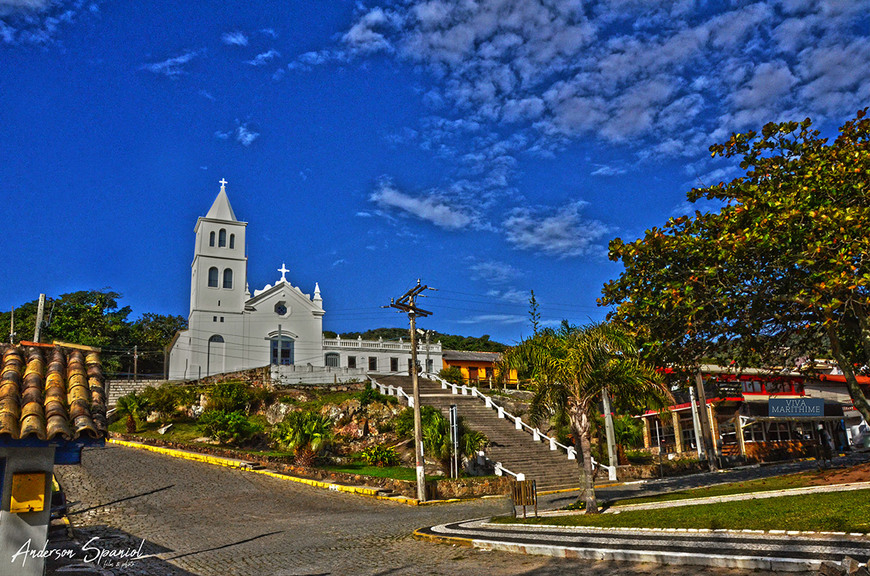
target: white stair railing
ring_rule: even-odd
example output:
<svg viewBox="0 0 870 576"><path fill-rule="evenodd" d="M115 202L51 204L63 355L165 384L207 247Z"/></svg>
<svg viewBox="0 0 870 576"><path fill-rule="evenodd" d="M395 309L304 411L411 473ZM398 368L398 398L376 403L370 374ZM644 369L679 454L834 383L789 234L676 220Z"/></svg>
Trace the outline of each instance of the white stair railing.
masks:
<svg viewBox="0 0 870 576"><path fill-rule="evenodd" d="M568 460L577 460L577 453L575 448L558 442L554 437L547 436L538 429L527 424L518 416L512 415L490 397L479 391L477 387L471 387L453 384L434 374L427 374L423 376L434 381L440 382L442 389L451 389L453 395L469 395L483 399L485 407L497 410L498 418L512 420L516 429L525 431L531 434L533 441L538 442L543 441L548 443L551 451L555 451L560 449L566 453ZM616 467L603 465L592 458L593 468L600 467L607 470L610 480L616 480ZM500 467L500 462L495 465Z"/></svg>
<svg viewBox="0 0 870 576"><path fill-rule="evenodd" d="M370 381L373 388L377 389L380 393L405 399L407 406L413 408L414 404L414 400L413 397L404 392L402 387L390 385L385 385L378 382L373 377L369 375L368 378Z"/></svg>

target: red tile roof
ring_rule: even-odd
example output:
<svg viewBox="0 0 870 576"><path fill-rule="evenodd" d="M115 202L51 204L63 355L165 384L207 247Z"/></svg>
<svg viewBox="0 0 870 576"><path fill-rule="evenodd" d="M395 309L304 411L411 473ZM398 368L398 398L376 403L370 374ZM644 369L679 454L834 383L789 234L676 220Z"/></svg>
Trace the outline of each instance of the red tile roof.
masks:
<svg viewBox="0 0 870 576"><path fill-rule="evenodd" d="M15 440L31 439L46 440L75 440L81 437L99 439L107 437L105 379L97 352L88 352L86 357L81 350L56 347L20 347L8 346L2 348L2 373L0 377L0 437Z"/></svg>

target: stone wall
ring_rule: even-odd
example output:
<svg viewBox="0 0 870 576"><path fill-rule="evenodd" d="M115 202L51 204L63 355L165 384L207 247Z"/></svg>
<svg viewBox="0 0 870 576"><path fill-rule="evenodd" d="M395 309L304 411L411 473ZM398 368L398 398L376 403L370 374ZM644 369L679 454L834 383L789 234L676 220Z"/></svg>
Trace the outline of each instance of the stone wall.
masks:
<svg viewBox="0 0 870 576"><path fill-rule="evenodd" d="M139 381L118 379L119 380L110 380L106 381L107 395L107 403L109 407L113 407L119 397L129 394L133 392L139 393L148 387L157 387L165 383L165 380L137 380Z"/></svg>

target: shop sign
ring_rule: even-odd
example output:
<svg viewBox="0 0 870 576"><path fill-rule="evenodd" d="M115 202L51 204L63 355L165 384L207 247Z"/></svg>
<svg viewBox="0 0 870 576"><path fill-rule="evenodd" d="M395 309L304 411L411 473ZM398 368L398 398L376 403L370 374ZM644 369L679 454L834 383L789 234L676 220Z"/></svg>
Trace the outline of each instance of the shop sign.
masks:
<svg viewBox="0 0 870 576"><path fill-rule="evenodd" d="M824 414L824 400L820 398L805 398L789 399L771 398L769 401L769 417L822 417Z"/></svg>

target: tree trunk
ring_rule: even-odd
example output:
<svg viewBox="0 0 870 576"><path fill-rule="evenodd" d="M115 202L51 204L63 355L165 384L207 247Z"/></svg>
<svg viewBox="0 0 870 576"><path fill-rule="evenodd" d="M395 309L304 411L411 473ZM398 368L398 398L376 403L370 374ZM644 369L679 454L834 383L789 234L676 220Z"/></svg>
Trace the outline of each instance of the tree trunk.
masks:
<svg viewBox="0 0 870 576"><path fill-rule="evenodd" d="M571 418L576 437L575 446L579 444L579 452L581 457L580 470L581 499L585 502L585 514L595 514L599 513L594 487L594 476L591 449L591 428L588 414L582 408L573 408Z"/></svg>
<svg viewBox="0 0 870 576"><path fill-rule="evenodd" d="M701 441L703 446L708 466L710 472L714 472L718 470L716 459L716 450L712 433L712 427L707 410L706 395L704 388L704 380L699 368L695 373L695 384L699 405L698 409L702 432L702 437Z"/></svg>
<svg viewBox="0 0 870 576"><path fill-rule="evenodd" d="M870 404L859 385L852 367L842 350L838 333L835 324L831 321L829 316L829 320L826 326L827 333L829 337L832 353L845 378L847 387L853 401L854 406L862 415L865 421L870 422Z"/></svg>

